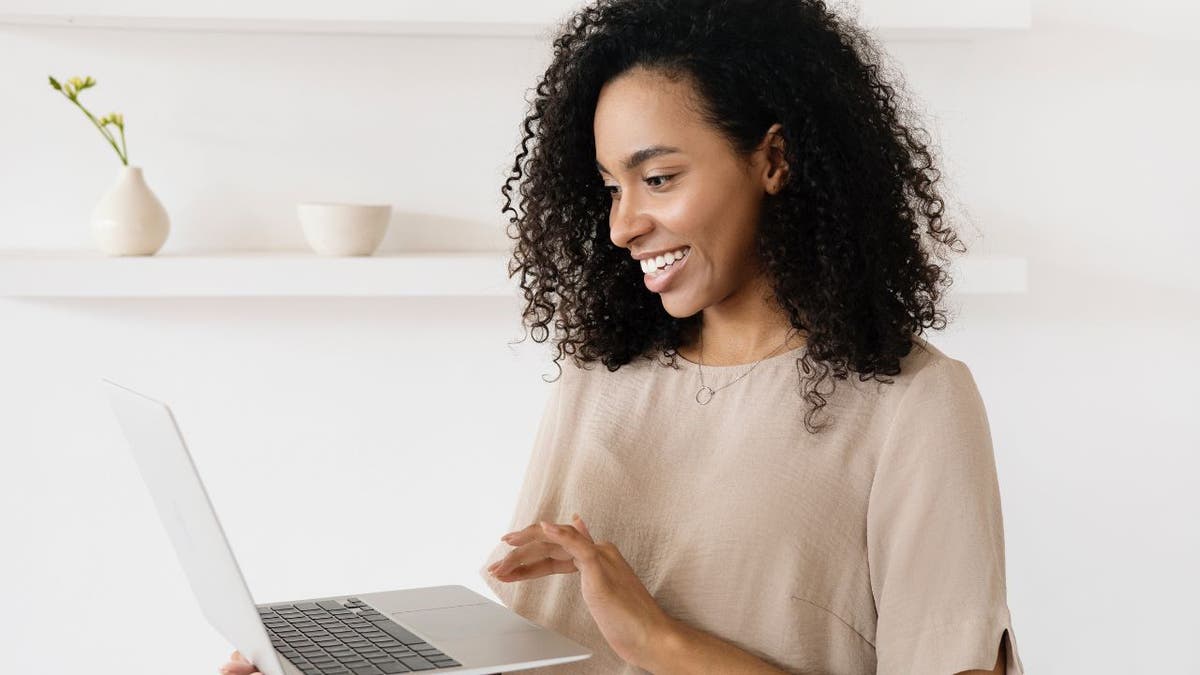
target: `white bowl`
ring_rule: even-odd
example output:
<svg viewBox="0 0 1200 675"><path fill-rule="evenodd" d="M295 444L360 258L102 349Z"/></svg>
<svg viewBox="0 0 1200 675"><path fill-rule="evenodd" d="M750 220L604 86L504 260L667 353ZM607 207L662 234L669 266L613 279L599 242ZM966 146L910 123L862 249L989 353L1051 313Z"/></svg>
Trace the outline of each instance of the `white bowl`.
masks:
<svg viewBox="0 0 1200 675"><path fill-rule="evenodd" d="M297 203L297 212L305 238L312 249L320 255L339 256L369 256L378 248L385 235L390 221L391 205L375 205L317 202Z"/></svg>

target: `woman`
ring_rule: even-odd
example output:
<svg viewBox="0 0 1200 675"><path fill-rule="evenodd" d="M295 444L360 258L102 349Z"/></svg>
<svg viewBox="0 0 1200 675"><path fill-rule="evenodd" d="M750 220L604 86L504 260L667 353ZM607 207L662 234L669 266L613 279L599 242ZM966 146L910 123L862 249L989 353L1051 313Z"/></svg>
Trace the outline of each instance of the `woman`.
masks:
<svg viewBox="0 0 1200 675"><path fill-rule="evenodd" d="M513 610L589 646L594 657L562 667L526 671L589 673L1023 673L1006 598L1003 523L987 412L968 368L918 336L947 323L939 303L949 278L931 258L964 247L943 219L931 154L899 112L896 90L880 77L881 52L868 35L832 14L817 0L599 0L568 21L524 123L525 136L503 191L516 245L510 272L522 274L526 321L539 343L558 330L556 363L572 355L548 398L509 533L480 574ZM236 656L228 672L249 672Z"/></svg>

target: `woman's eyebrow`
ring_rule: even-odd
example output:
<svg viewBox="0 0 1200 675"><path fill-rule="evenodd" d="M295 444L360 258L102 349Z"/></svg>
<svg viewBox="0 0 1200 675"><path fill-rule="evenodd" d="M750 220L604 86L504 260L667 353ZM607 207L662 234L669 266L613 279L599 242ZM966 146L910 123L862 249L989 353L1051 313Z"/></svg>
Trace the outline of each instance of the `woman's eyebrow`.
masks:
<svg viewBox="0 0 1200 675"><path fill-rule="evenodd" d="M642 163L652 158L662 155L680 152L679 148L671 146L655 145L637 150L628 156L623 163L625 170L632 170ZM600 170L606 173L611 173L597 160L596 167Z"/></svg>

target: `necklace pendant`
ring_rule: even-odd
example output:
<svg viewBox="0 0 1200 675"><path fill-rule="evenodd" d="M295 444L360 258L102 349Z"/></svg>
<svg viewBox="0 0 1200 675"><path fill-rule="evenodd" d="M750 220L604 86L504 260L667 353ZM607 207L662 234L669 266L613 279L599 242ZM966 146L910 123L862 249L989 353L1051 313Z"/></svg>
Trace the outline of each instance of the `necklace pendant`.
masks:
<svg viewBox="0 0 1200 675"><path fill-rule="evenodd" d="M715 391L711 388L707 386L702 386L698 391L696 395L697 402L702 405L706 405L711 401L715 394Z"/></svg>

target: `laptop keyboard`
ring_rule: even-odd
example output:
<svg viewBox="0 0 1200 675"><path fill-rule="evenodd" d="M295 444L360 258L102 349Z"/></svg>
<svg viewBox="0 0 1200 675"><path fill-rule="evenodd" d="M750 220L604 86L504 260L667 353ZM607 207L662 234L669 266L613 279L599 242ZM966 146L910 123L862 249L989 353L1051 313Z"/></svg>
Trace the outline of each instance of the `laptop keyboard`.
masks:
<svg viewBox="0 0 1200 675"><path fill-rule="evenodd" d="M307 675L376 675L457 667L461 664L356 598L348 598L344 602L332 601L275 605L257 608L276 650Z"/></svg>

